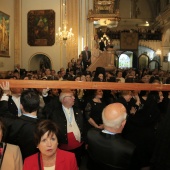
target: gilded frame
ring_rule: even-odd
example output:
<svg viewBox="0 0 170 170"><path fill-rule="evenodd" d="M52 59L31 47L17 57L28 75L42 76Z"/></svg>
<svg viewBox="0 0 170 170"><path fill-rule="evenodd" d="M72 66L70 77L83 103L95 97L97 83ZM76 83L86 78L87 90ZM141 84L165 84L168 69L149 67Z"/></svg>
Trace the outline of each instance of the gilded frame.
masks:
<svg viewBox="0 0 170 170"><path fill-rule="evenodd" d="M10 31L9 33L10 16L7 14L1 11L0 12L0 57L10 57L9 54L9 35Z"/></svg>
<svg viewBox="0 0 170 170"><path fill-rule="evenodd" d="M28 21L27 19L28 25L28 44L31 46L50 46L54 45L55 41L55 12L52 10L32 10L28 12Z"/></svg>

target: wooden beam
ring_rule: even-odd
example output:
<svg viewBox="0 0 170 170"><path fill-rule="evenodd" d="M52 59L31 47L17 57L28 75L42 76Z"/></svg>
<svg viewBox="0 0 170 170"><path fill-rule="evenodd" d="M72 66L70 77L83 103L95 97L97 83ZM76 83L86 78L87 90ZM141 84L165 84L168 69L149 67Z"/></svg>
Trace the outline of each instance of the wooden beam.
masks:
<svg viewBox="0 0 170 170"><path fill-rule="evenodd" d="M0 79L0 83L7 81L9 81L11 89L12 88L49 88L68 89L94 89L113 90L141 90L160 91L170 91L170 84L158 84L140 83L124 83L106 82L91 82L65 81L58 81L52 80L54 81L42 80L18 80L4 79Z"/></svg>

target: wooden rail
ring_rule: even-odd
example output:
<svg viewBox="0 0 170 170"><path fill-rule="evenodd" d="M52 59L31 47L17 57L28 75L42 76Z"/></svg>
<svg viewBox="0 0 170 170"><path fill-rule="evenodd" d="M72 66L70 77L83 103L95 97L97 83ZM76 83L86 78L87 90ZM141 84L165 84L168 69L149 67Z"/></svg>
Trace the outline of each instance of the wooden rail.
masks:
<svg viewBox="0 0 170 170"><path fill-rule="evenodd" d="M154 84L136 83L124 83L106 82L86 82L68 81L57 81L39 80L22 80L0 79L0 83L7 81L9 81L11 89L12 88L49 88L68 89L94 89L113 90L141 90L160 91L170 91L170 84Z"/></svg>

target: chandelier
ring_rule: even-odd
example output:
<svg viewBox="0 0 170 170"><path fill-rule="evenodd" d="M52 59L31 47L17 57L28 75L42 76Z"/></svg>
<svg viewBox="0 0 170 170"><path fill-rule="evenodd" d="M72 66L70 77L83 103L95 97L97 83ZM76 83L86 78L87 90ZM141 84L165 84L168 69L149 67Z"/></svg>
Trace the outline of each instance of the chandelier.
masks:
<svg viewBox="0 0 170 170"><path fill-rule="evenodd" d="M56 42L62 44L66 45L72 43L74 43L75 39L74 40L74 35L72 31L72 29L71 27L68 31L67 29L66 12L67 8L66 10L66 0L62 0L64 1L63 4L63 8L64 6L63 10L64 14L63 17L64 15L63 27L59 27L58 30L58 32L56 34Z"/></svg>
<svg viewBox="0 0 170 170"><path fill-rule="evenodd" d="M104 40L105 42L105 40L109 42L110 42L110 40L108 36L107 36L105 32L104 34L101 38L101 40Z"/></svg>

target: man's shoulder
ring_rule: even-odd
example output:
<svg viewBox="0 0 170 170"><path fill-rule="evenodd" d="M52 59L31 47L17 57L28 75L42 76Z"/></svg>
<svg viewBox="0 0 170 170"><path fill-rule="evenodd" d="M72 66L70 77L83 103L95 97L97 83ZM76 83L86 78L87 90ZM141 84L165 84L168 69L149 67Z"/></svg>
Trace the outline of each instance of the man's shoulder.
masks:
<svg viewBox="0 0 170 170"><path fill-rule="evenodd" d="M31 123L37 123L37 118L30 117L28 116L23 115L19 117L18 120L18 121L22 122Z"/></svg>
<svg viewBox="0 0 170 170"><path fill-rule="evenodd" d="M101 141L108 143L112 142L113 146L115 144L121 145L126 147L126 146L132 149L136 148L135 147L135 145L129 141L127 140L123 137L122 137L121 133L113 134L115 135L109 134L102 132L102 130L94 128L93 128L89 130L87 134L88 139L97 140L100 138ZM114 144L113 142L114 140Z"/></svg>
<svg viewBox="0 0 170 170"><path fill-rule="evenodd" d="M12 127L15 129L23 127L25 125L32 124L36 124L37 123L37 119L22 115L22 116L15 119L12 124Z"/></svg>
<svg viewBox="0 0 170 170"><path fill-rule="evenodd" d="M11 151L11 152L15 152L21 149L19 147L18 145L15 145L7 143L7 149Z"/></svg>
<svg viewBox="0 0 170 170"><path fill-rule="evenodd" d="M93 128L91 128L88 132L87 134L88 138L92 138L90 137L94 138L94 136L97 136L95 135L100 136L101 136L101 129Z"/></svg>

